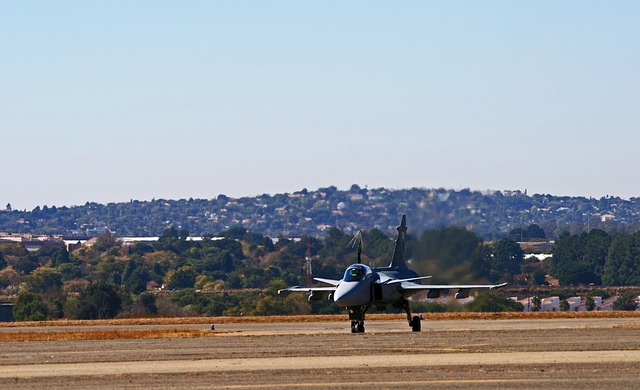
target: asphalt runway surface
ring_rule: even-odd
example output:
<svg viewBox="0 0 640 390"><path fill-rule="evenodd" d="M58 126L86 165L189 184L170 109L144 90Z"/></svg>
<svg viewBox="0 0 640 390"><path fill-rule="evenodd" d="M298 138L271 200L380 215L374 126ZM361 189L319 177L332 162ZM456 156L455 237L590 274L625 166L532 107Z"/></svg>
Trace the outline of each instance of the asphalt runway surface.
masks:
<svg viewBox="0 0 640 390"><path fill-rule="evenodd" d="M590 388L608 389L639 388L640 377L640 318L470 320L423 321L423 332L413 333L404 321L367 321L365 334L351 334L347 322L273 323L233 323L216 325L213 337L158 339L6 342L0 343L0 388L205 388L209 389L296 388L432 388L464 389L471 388L581 389ZM0 332L31 332L123 329L123 325L102 325L98 326L0 328ZM126 327L138 329L186 328L207 330L210 324L193 325L139 325Z"/></svg>

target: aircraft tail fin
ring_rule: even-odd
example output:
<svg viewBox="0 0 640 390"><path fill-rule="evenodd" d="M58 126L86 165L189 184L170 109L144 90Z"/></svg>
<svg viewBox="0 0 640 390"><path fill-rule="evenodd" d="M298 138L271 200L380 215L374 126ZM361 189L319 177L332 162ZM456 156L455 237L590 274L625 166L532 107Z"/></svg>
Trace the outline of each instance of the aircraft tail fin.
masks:
<svg viewBox="0 0 640 390"><path fill-rule="evenodd" d="M405 261L405 240L407 228L406 221L406 215L402 215L401 224L397 228L398 236L395 242L395 247L391 263L390 263L389 267L395 269L407 269Z"/></svg>

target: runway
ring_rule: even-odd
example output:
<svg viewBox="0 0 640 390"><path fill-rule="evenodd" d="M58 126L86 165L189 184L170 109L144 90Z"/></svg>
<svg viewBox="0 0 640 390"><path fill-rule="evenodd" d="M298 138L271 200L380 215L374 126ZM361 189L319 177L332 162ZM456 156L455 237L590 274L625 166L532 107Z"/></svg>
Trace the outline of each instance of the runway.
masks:
<svg viewBox="0 0 640 390"><path fill-rule="evenodd" d="M123 388L316 388L320 387L345 388L411 388L428 386L432 388L559 388L586 388L615 389L635 387L640 379L640 318L607 318L602 319L459 320L445 321L424 321L422 333L412 333L403 321L368 321L366 334L350 334L347 323L339 322L245 324L220 324L211 337L192 339L91 340L71 341L6 342L0 345L0 387L27 388L62 385L66 388L112 387ZM1 332L52 331L48 328L1 328ZM207 324L179 325L205 330ZM178 325L158 325L162 327L174 327Z"/></svg>

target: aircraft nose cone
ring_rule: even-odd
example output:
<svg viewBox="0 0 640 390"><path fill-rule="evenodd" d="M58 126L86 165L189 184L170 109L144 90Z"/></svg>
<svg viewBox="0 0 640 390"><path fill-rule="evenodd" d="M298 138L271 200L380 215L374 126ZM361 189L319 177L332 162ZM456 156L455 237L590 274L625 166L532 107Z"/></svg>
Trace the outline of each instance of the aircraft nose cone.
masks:
<svg viewBox="0 0 640 390"><path fill-rule="evenodd" d="M340 306L346 307L351 306L356 306L364 304L362 295L358 284L350 285L352 284L342 283L338 287L334 293L334 302Z"/></svg>

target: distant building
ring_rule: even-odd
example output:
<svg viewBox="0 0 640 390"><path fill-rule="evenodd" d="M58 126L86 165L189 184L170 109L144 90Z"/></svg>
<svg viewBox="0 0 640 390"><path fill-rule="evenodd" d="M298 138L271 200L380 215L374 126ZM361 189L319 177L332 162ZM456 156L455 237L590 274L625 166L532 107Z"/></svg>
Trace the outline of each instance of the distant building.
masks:
<svg viewBox="0 0 640 390"><path fill-rule="evenodd" d="M613 304L619 298L616 296L603 300L600 296L592 297L594 304L593 310L600 311L613 311ZM560 301L559 297L555 296L541 299L540 311L560 311ZM566 300L569 305L569 311L588 311L586 303L586 299L582 299L581 297L571 297L566 299ZM515 297L510 298L522 304L525 312L531 311L533 301L535 297L531 296L523 299L519 299ZM638 297L638 301L640 301L640 297Z"/></svg>
<svg viewBox="0 0 640 390"><path fill-rule="evenodd" d="M66 248L68 252L71 252L75 250L80 248L87 240L86 238L83 238L79 239L64 239L64 243Z"/></svg>
<svg viewBox="0 0 640 390"><path fill-rule="evenodd" d="M602 223L603 222L613 221L616 219L615 215L611 214L604 214L603 216L602 214L600 218Z"/></svg>
<svg viewBox="0 0 640 390"><path fill-rule="evenodd" d="M580 297L571 297L566 299L566 300L569 305L569 310L572 311L586 311L586 306L582 304L582 298ZM580 310L580 306L584 306L584 310Z"/></svg>
<svg viewBox="0 0 640 390"><path fill-rule="evenodd" d="M38 235L24 234L4 233L0 233L0 242L22 243L26 249L30 252L34 252L40 249L41 247L51 245L58 245L62 243L62 238L58 236Z"/></svg>
<svg viewBox="0 0 640 390"><path fill-rule="evenodd" d="M536 258L539 261L543 261L549 258L551 258L554 256L551 254L539 254L529 253L531 254L526 254L524 255L524 259Z"/></svg>
<svg viewBox="0 0 640 390"><path fill-rule="evenodd" d="M596 308L596 310L605 311L613 311L613 305L617 299L619 297L616 296L603 300L601 305Z"/></svg>
<svg viewBox="0 0 640 390"><path fill-rule="evenodd" d="M540 310L543 311L559 311L560 307L560 300L558 296L552 296L554 297L543 298L541 301Z"/></svg>
<svg viewBox="0 0 640 390"><path fill-rule="evenodd" d="M594 307L597 308L601 306L603 302L602 299L602 297L598 296L597 296L592 297L592 298L594 302Z"/></svg>
<svg viewBox="0 0 640 390"><path fill-rule="evenodd" d="M533 297L526 298L524 299L518 300L517 297L512 297L511 299L523 305L523 311L526 312L531 312L532 302Z"/></svg>

